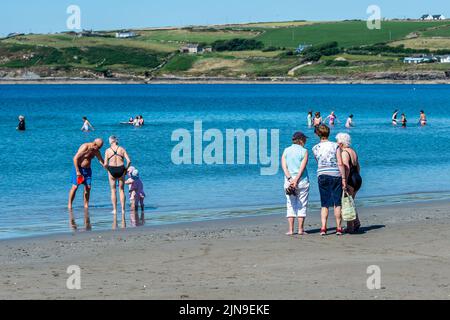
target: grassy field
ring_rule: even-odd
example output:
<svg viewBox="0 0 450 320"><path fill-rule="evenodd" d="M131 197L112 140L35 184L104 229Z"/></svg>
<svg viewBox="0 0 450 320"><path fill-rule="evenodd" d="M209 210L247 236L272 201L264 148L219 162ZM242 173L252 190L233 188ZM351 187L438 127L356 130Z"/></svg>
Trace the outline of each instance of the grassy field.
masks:
<svg viewBox="0 0 450 320"><path fill-rule="evenodd" d="M140 32L141 36L136 40L143 41L174 42L183 43L191 42L200 43L202 42L207 43L211 43L217 40L230 40L236 38L244 38L246 39L253 38L259 34L257 32L246 31L221 30L212 28L206 29L186 29L166 30L144 31Z"/></svg>
<svg viewBox="0 0 450 320"><path fill-rule="evenodd" d="M450 37L450 25L446 25L448 26L444 26L435 28L428 30L425 31L420 34L425 37Z"/></svg>
<svg viewBox="0 0 450 320"><path fill-rule="evenodd" d="M369 30L365 21L344 21L346 22L319 23L295 27L269 29L263 34L257 37L258 40L263 41L265 45L272 46L294 48L303 43L314 45L333 41L337 41L341 47L347 47L372 44L402 39L412 32L416 32L438 26L450 24L450 22L411 22L401 21L403 22L390 21L382 22L382 26L381 30Z"/></svg>
<svg viewBox="0 0 450 320"><path fill-rule="evenodd" d="M238 25L234 25L236 28L236 26L249 28L276 28L295 27L309 25L317 23L318 22L302 21L288 21L284 22L267 22L251 23Z"/></svg>
<svg viewBox="0 0 450 320"><path fill-rule="evenodd" d="M410 39L398 41L391 43L392 46L404 45L406 48L419 49L428 49L432 51L448 49L450 48L450 38L431 38L419 37L421 38Z"/></svg>
<svg viewBox="0 0 450 320"><path fill-rule="evenodd" d="M45 46L57 48L80 47L114 46L121 46L128 47L151 50L161 52L172 52L178 49L179 45L174 43L166 42L147 41L144 39L134 38L136 39L122 39L98 37L85 37L79 38L72 35L64 34L60 34L56 35L32 35L22 36L10 39L2 40L1 43L6 44L18 44L34 46Z"/></svg>

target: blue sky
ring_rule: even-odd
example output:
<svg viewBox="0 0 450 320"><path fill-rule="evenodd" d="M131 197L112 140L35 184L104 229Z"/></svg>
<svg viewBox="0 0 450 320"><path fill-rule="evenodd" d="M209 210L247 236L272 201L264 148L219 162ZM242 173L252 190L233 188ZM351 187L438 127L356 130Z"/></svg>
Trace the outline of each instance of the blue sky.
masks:
<svg viewBox="0 0 450 320"><path fill-rule="evenodd" d="M139 27L169 26L216 24L256 21L309 20L337 20L357 18L365 20L367 7L372 4L380 6L382 10L382 16L389 18L418 17L424 13L436 14L441 13L450 17L450 0L431 0L427 1L411 0L262 0L132 0L125 1L118 0L15 0L2 2L0 9L0 34L4 35L11 32L26 32L43 33L63 31L67 30L66 21L68 16L66 12L67 7L72 4L80 6L82 13L82 28L100 30Z"/></svg>

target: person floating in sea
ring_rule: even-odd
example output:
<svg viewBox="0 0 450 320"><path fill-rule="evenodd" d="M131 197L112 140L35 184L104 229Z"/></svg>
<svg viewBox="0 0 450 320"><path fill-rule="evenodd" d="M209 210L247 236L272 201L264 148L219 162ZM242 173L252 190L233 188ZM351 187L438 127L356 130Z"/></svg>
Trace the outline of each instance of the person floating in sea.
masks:
<svg viewBox="0 0 450 320"><path fill-rule="evenodd" d="M145 224L145 220L144 209L145 209L144 202L146 195L144 191L144 186L139 176L139 172L135 167L130 167L127 171L129 178L124 183L129 186L129 191L131 210L131 222L132 226L137 226ZM141 208L141 215L140 219L138 213L139 209L139 205Z"/></svg>
<svg viewBox="0 0 450 320"><path fill-rule="evenodd" d="M141 126L141 127L145 125L145 121L142 115L140 115L139 118L139 126Z"/></svg>
<svg viewBox="0 0 450 320"><path fill-rule="evenodd" d="M322 124L323 120L321 116L321 113L316 111L315 116L313 120L313 126L317 128L319 126Z"/></svg>
<svg viewBox="0 0 450 320"><path fill-rule="evenodd" d="M79 186L84 185L84 205L85 209L89 209L90 191L91 193L92 174L91 163L93 158L97 158L101 165L104 167L104 161L100 152L100 151L103 146L103 140L99 138L91 143L86 143L81 146L73 159L73 168L71 174L71 179L72 187L69 194L68 208L70 213L70 218L73 219L72 212L74 200ZM86 229L90 230L89 216L85 217Z"/></svg>
<svg viewBox="0 0 450 320"><path fill-rule="evenodd" d="M308 128L312 128L313 124L313 112L311 111L309 111L307 117L307 122Z"/></svg>
<svg viewBox="0 0 450 320"><path fill-rule="evenodd" d="M86 132L88 132L92 130L93 131L95 131L95 129L87 118L88 117L84 117L82 118L83 120L83 125L81 129L81 131Z"/></svg>
<svg viewBox="0 0 450 320"><path fill-rule="evenodd" d="M407 119L405 114L404 113L401 115L401 119L402 127L405 128L407 127Z"/></svg>
<svg viewBox="0 0 450 320"><path fill-rule="evenodd" d="M397 119L399 111L400 110L395 110L392 116L392 122L393 126L397 126L398 122Z"/></svg>
<svg viewBox="0 0 450 320"><path fill-rule="evenodd" d="M334 126L337 121L338 123L337 115L336 117L334 110L330 115L326 117L324 122L327 122L325 121L329 120L329 124L330 126Z"/></svg>
<svg viewBox="0 0 450 320"><path fill-rule="evenodd" d="M353 127L354 127L354 125L353 121L354 115L353 114L349 115L349 116L346 123L345 127L349 129Z"/></svg>
<svg viewBox="0 0 450 320"><path fill-rule="evenodd" d="M420 117L419 122L421 126L426 126L427 124L427 118L425 113L422 109L420 112Z"/></svg>
<svg viewBox="0 0 450 320"><path fill-rule="evenodd" d="M16 129L20 131L25 131L26 129L25 117L21 115L18 117L19 121L18 125Z"/></svg>

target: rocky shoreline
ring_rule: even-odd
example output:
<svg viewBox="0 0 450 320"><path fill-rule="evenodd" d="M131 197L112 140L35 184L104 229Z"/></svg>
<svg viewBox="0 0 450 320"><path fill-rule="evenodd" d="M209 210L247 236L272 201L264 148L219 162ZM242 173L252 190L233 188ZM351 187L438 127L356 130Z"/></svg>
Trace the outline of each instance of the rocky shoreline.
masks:
<svg viewBox="0 0 450 320"><path fill-rule="evenodd" d="M257 77L253 78L227 77L183 77L173 76L148 78L136 76L129 76L123 75L119 77L113 77L109 78L103 77L91 77L87 78L81 77L6 77L0 78L0 84L262 84L266 83L287 84L450 84L450 72L418 72L414 73L400 72L377 72L363 74L352 77L332 76L325 75L321 76L295 77Z"/></svg>

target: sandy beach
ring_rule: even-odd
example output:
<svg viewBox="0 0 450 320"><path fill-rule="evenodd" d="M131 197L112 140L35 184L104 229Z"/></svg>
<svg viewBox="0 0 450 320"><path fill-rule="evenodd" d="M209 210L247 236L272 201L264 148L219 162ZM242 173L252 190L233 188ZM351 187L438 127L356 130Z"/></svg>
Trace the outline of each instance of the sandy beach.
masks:
<svg viewBox="0 0 450 320"><path fill-rule="evenodd" d="M255 217L146 228L115 232L94 232L0 241L0 299L290 299L450 299L450 253L449 249L450 227L449 201L436 201L364 208L359 211L364 224L363 234L338 237L333 234L322 238L318 233L319 212L311 211L308 223L309 236L285 237L286 226L283 212L275 216ZM81 267L81 290L66 289L67 269L71 264ZM373 264L381 268L381 290L367 289L367 268Z"/></svg>

